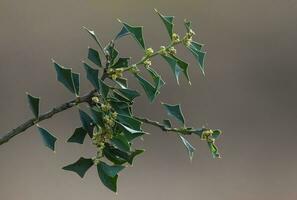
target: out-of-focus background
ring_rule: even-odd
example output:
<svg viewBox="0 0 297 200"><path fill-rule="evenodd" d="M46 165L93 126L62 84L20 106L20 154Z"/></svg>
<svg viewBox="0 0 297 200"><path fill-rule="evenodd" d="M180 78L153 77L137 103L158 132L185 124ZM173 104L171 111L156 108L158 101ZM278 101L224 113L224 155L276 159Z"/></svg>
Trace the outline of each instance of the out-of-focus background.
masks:
<svg viewBox="0 0 297 200"><path fill-rule="evenodd" d="M189 138L197 150L192 163L190 163L185 149L176 136L162 133L159 129L145 126L152 134L137 142L136 147L144 147L147 151L137 159L134 165L121 173L118 184L119 190L117 197L101 184L94 167L88 171L84 179L80 179L76 174L63 171L61 167L78 159L81 155L90 156L95 152L88 139L84 146L64 143L73 132L74 128L80 126L77 110L72 109L40 124L53 132L59 139L55 154L44 147L34 127L0 147L0 193L3 200L95 199L146 200L156 199L187 200L247 200L280 199L293 200L297 199L297 112L297 63L296 59L297 45L297 0L248 0L223 0L141 1L129 0L121 1L77 0L0 0L0 89L1 93L0 116L0 133L3 134L32 116L27 104L25 93L27 91L42 98L40 111L45 112L55 105L59 105L73 96L54 79L56 75L51 62L51 58L64 65L71 67L82 74L82 91L86 93L91 86L84 77L81 61L86 59L87 46L97 47L81 27L86 26L95 30L100 39L106 43L110 39L120 30L121 26L115 19L119 18L134 25L144 25L144 33L147 46L155 48L168 42L166 30L152 8L157 8L164 14L176 16L176 32L184 33L183 18L193 20L193 28L198 35L197 40L204 43L207 51L206 70L206 78L202 76L191 55L182 49L178 49L180 56L191 63L190 72L193 86L188 86L186 80L182 78L180 86L176 84L169 67L163 60L158 58L153 60L154 67L162 74L167 84L155 103L150 105L145 96L136 101L137 113L161 120L167 116L158 102L181 103L188 125L199 127L204 126L223 129L224 134L218 141L223 159L212 159L206 144L194 136ZM117 44L123 56L133 55L134 62L141 56L140 47L128 36ZM141 89L133 80L130 86Z"/></svg>

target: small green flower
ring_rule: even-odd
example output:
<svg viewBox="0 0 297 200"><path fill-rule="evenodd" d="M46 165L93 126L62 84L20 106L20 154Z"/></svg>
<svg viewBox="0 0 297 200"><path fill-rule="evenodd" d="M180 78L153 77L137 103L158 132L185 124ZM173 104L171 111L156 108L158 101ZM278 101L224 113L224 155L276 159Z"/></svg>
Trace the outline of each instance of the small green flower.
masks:
<svg viewBox="0 0 297 200"><path fill-rule="evenodd" d="M151 61L148 59L146 60L145 60L143 64L146 66L144 67L148 67L152 65Z"/></svg>
<svg viewBox="0 0 297 200"><path fill-rule="evenodd" d="M93 96L95 97L92 97L92 101L97 104L100 102L98 97L97 96Z"/></svg>
<svg viewBox="0 0 297 200"><path fill-rule="evenodd" d="M177 51L176 50L174 47L170 47L168 50L168 53L174 55L175 55Z"/></svg>
<svg viewBox="0 0 297 200"><path fill-rule="evenodd" d="M178 34L177 33L173 33L172 36L172 41L173 43L177 43L180 42L180 38Z"/></svg>
<svg viewBox="0 0 297 200"><path fill-rule="evenodd" d="M149 49L146 49L145 54L147 57L151 56L154 52L155 51L151 48L147 48Z"/></svg>

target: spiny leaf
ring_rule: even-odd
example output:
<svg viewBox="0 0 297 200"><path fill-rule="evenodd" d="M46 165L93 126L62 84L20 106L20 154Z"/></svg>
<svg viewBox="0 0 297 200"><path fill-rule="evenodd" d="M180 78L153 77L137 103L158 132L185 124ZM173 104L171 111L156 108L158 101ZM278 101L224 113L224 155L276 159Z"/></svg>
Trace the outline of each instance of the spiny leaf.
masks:
<svg viewBox="0 0 297 200"><path fill-rule="evenodd" d="M114 40L116 40L120 39L120 38L125 36L129 34L129 31L123 26L121 30L116 36Z"/></svg>
<svg viewBox="0 0 297 200"><path fill-rule="evenodd" d="M110 64L113 65L114 61L117 57L119 53L118 52L115 48L113 43L109 43L111 44L108 44L105 48L108 53L110 57Z"/></svg>
<svg viewBox="0 0 297 200"><path fill-rule="evenodd" d="M91 138L93 134L93 132L94 123L91 117L85 112L79 109L79 113L81 122L83 127L88 133Z"/></svg>
<svg viewBox="0 0 297 200"><path fill-rule="evenodd" d="M74 143L83 144L85 137L87 133L87 131L82 127L78 128L76 128L73 134L73 135L66 141L70 143Z"/></svg>
<svg viewBox="0 0 297 200"><path fill-rule="evenodd" d="M174 117L180 122L184 125L185 123L184 117L182 112L181 109L180 104L172 105L164 103L162 103L165 109L167 110L168 114Z"/></svg>
<svg viewBox="0 0 297 200"><path fill-rule="evenodd" d="M142 122L141 122L138 120L132 117L120 114L117 115L117 120L121 123L122 123L127 126L135 130L141 131L141 128Z"/></svg>
<svg viewBox="0 0 297 200"><path fill-rule="evenodd" d="M114 80L121 88L126 89L128 88L128 80L125 78L120 77L118 78L115 80Z"/></svg>
<svg viewBox="0 0 297 200"><path fill-rule="evenodd" d="M49 148L54 151L55 149L55 143L57 139L57 138L52 135L48 130L43 128L39 126L37 126L39 132L42 138L44 145L48 147Z"/></svg>
<svg viewBox="0 0 297 200"><path fill-rule="evenodd" d="M146 67L146 68L150 74L153 80L154 80L156 92L155 96L157 96L160 90L165 84L165 83L162 78L154 69L150 67Z"/></svg>
<svg viewBox="0 0 297 200"><path fill-rule="evenodd" d="M190 44L190 47L194 49L196 51L201 51L203 46L203 44L198 43L194 41L193 40Z"/></svg>
<svg viewBox="0 0 297 200"><path fill-rule="evenodd" d="M216 139L222 134L222 131L220 130L213 130L212 136L215 140Z"/></svg>
<svg viewBox="0 0 297 200"><path fill-rule="evenodd" d="M143 32L143 27L141 26L132 26L126 23L122 22L119 19L119 22L123 24L124 28L130 33L131 33L132 36L138 43L144 50L145 48L145 43L143 37L142 30Z"/></svg>
<svg viewBox="0 0 297 200"><path fill-rule="evenodd" d="M171 40L172 38L173 33L173 29L174 23L173 25L174 16L165 16L163 15L155 9L155 10L163 22L170 37Z"/></svg>
<svg viewBox="0 0 297 200"><path fill-rule="evenodd" d="M153 102L155 100L157 92L156 88L150 83L142 77L140 75L136 74L135 75L135 76L137 79L139 83L143 88L150 102Z"/></svg>
<svg viewBox="0 0 297 200"><path fill-rule="evenodd" d="M88 159L81 157L79 160L72 164L66 166L61 169L63 169L68 171L72 171L76 173L82 178L83 178L86 172L93 164L93 163L92 159Z"/></svg>
<svg viewBox="0 0 297 200"><path fill-rule="evenodd" d="M112 65L111 68L124 68L128 67L130 58L121 58L121 57L115 62L116 63Z"/></svg>
<svg viewBox="0 0 297 200"><path fill-rule="evenodd" d="M106 158L113 163L117 165L121 165L127 162L126 160L113 153L110 146L109 145L105 145L104 150L103 148L103 153Z"/></svg>
<svg viewBox="0 0 297 200"><path fill-rule="evenodd" d="M116 89L121 93L127 98L131 101L133 101L136 97L140 96L140 95L136 90L126 89Z"/></svg>
<svg viewBox="0 0 297 200"><path fill-rule="evenodd" d="M83 62L85 71L86 71L87 77L87 78L93 86L97 91L100 91L100 88L98 78L99 71L96 69L94 69L87 64Z"/></svg>
<svg viewBox="0 0 297 200"><path fill-rule="evenodd" d="M189 157L191 161L192 161L192 160L194 153L195 149L183 136L179 135L179 137L180 137L188 152Z"/></svg>
<svg viewBox="0 0 297 200"><path fill-rule="evenodd" d="M110 166L105 163L101 161L97 166L97 169L99 177L101 181L106 187L114 192L118 191L117 190L117 181L118 175L116 174L124 168L123 166Z"/></svg>
<svg viewBox="0 0 297 200"><path fill-rule="evenodd" d="M182 60L178 58L177 57L172 55L172 59L173 58L177 61L177 65L181 68L179 69L182 69L182 71L187 79L189 84L191 84L188 72L188 64Z"/></svg>
<svg viewBox="0 0 297 200"><path fill-rule="evenodd" d="M99 53L98 52L98 51L92 48L88 48L88 59L98 66L98 67L102 67L102 66Z"/></svg>
<svg viewBox="0 0 297 200"><path fill-rule="evenodd" d="M94 31L89 29L85 27L83 27L90 35L95 41L99 46L103 53L104 53L103 47L102 46L99 40Z"/></svg>
<svg viewBox="0 0 297 200"><path fill-rule="evenodd" d="M143 133L145 133L143 131L139 130L137 130L130 128L127 126L119 122L116 122L122 130L123 131L127 131L132 134Z"/></svg>
<svg viewBox="0 0 297 200"><path fill-rule="evenodd" d="M138 149L129 154L126 152L120 150L108 145L106 145L105 149L107 153L108 156L113 156L108 158L110 161L114 162L120 162L122 164L126 162L128 162L131 166L133 163L133 161L136 156L139 155L145 151L146 150L140 149ZM111 160L110 159L111 157Z"/></svg>
<svg viewBox="0 0 297 200"><path fill-rule="evenodd" d="M121 150L126 152L130 152L130 146L129 142L124 135L117 135L113 136L113 137L110 142L111 142L111 144Z"/></svg>
<svg viewBox="0 0 297 200"><path fill-rule="evenodd" d="M77 95L79 95L80 91L80 74L72 72L72 76L75 90Z"/></svg>
<svg viewBox="0 0 297 200"><path fill-rule="evenodd" d="M33 96L28 93L27 92L28 103L29 101L29 106L31 110L35 117L36 118L40 117L39 116L39 104L40 98L38 97Z"/></svg>
<svg viewBox="0 0 297 200"><path fill-rule="evenodd" d="M114 99L110 99L109 103L111 104L113 108L117 113L129 116L131 116L132 112L131 114L131 108L129 104L127 102L121 101L118 100L113 98Z"/></svg>
<svg viewBox="0 0 297 200"><path fill-rule="evenodd" d="M78 96L78 91L76 91L76 88L74 84L74 80L72 70L70 68L66 68L60 65L53 60L52 61L54 64L56 70L57 76L57 80L63 84L64 86L74 94L77 94ZM74 75L77 83L78 78L77 75Z"/></svg>
<svg viewBox="0 0 297 200"><path fill-rule="evenodd" d="M91 108L91 113L94 120L96 124L97 124L103 127L104 125L104 121L103 119L104 113L100 110L96 108Z"/></svg>
<svg viewBox="0 0 297 200"><path fill-rule="evenodd" d="M105 99L108 95L109 91L109 87L106 83L105 85L105 82L100 79L99 78L100 93Z"/></svg>
<svg viewBox="0 0 297 200"><path fill-rule="evenodd" d="M203 74L204 75L205 75L205 71L204 70L205 66L204 65L204 61L206 53L207 52L203 52L197 49L198 48L197 45L199 43L192 43L188 48L194 56Z"/></svg>
<svg viewBox="0 0 297 200"><path fill-rule="evenodd" d="M171 68L171 69L175 76L177 82L179 85L179 77L180 73L182 70L177 63L177 60L173 58L168 56L162 55L162 56L167 62Z"/></svg>

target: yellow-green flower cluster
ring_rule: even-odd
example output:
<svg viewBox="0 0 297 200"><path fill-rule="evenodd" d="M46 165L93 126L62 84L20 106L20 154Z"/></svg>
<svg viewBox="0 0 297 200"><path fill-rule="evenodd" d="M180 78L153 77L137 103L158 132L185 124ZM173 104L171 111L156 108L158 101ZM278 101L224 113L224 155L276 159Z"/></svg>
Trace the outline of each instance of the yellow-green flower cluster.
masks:
<svg viewBox="0 0 297 200"><path fill-rule="evenodd" d="M210 129L207 129L203 130L203 131L201 135L201 140L207 140L207 142L212 143L216 140L212 137L212 136L214 132L212 132L214 131Z"/></svg>
<svg viewBox="0 0 297 200"><path fill-rule="evenodd" d="M115 69L110 68L107 72L110 77L114 80L116 80L118 78L123 76L124 69L123 68L119 68Z"/></svg>
<svg viewBox="0 0 297 200"><path fill-rule="evenodd" d="M175 44L179 42L180 42L180 38L178 34L177 33L173 33L172 36L172 43Z"/></svg>
<svg viewBox="0 0 297 200"><path fill-rule="evenodd" d="M173 46L169 48L167 52L170 54L175 55L177 51L176 50Z"/></svg>
<svg viewBox="0 0 297 200"><path fill-rule="evenodd" d="M149 48L145 50L145 56L148 57L149 57L153 55L154 51L152 48Z"/></svg>
<svg viewBox="0 0 297 200"><path fill-rule="evenodd" d="M195 34L195 32L191 29L190 28L189 32L187 32L183 39L184 46L185 44L187 47L190 46L191 42L192 42L192 38Z"/></svg>
<svg viewBox="0 0 297 200"><path fill-rule="evenodd" d="M143 63L145 67L150 67L152 64L151 60L147 59L143 62Z"/></svg>

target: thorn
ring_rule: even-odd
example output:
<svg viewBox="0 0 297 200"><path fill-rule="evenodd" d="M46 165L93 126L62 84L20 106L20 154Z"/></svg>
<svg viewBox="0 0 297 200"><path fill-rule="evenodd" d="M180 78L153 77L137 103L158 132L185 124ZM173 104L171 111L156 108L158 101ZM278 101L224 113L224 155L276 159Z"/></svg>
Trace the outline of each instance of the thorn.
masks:
<svg viewBox="0 0 297 200"><path fill-rule="evenodd" d="M157 14L158 12L158 11L155 7L154 10Z"/></svg>
<svg viewBox="0 0 297 200"><path fill-rule="evenodd" d="M123 23L118 17L117 20L119 23Z"/></svg>

